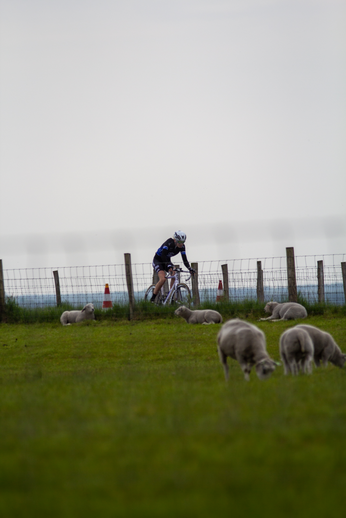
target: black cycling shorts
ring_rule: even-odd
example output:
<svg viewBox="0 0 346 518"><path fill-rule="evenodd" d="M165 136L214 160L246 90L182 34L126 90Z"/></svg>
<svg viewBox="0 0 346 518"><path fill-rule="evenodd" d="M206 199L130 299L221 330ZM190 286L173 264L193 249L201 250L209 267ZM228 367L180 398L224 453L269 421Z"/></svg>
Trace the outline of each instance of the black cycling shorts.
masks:
<svg viewBox="0 0 346 518"><path fill-rule="evenodd" d="M163 271L167 272L169 271L168 266L166 263L162 263L153 261L153 267L156 273L160 272L158 271Z"/></svg>

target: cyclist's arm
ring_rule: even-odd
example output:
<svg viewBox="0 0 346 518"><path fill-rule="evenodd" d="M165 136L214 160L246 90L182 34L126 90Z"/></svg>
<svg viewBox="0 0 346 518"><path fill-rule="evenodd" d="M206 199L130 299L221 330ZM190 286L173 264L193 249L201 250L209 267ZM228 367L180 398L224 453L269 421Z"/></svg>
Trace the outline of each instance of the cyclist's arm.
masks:
<svg viewBox="0 0 346 518"><path fill-rule="evenodd" d="M190 269L191 267L187 258L186 252L184 249L181 253L182 259L184 264L187 269Z"/></svg>

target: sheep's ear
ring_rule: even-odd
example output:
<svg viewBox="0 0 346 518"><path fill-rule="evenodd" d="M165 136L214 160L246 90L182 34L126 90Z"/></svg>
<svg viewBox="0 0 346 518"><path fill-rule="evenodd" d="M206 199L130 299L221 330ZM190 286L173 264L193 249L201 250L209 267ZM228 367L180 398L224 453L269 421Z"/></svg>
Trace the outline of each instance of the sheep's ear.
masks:
<svg viewBox="0 0 346 518"><path fill-rule="evenodd" d="M84 308L80 311L83 312L85 311L85 307L82 307Z"/></svg>

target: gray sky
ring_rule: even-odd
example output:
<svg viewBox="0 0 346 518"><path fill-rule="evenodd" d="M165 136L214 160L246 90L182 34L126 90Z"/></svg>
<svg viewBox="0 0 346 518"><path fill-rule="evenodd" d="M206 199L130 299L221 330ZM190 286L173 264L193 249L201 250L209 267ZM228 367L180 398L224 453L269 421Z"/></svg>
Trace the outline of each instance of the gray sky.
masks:
<svg viewBox="0 0 346 518"><path fill-rule="evenodd" d="M346 100L346 2L342 0L61 0L0 0L0 167L0 255L5 268L122 263L124 251L132 254L132 262L151 262L155 249L177 229L187 232L188 259L196 261L285 255L285 246L295 246L296 255L342 253L346 251Z"/></svg>

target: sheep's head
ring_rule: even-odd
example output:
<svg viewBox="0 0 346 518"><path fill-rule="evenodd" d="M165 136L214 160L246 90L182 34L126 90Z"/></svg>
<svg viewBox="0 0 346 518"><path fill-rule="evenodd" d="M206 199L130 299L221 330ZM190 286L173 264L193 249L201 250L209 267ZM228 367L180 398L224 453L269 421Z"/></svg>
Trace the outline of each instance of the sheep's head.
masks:
<svg viewBox="0 0 346 518"><path fill-rule="evenodd" d="M272 302L272 301L267 303L264 309L265 312L268 313L272 314L273 311L275 307L278 303L276 302Z"/></svg>
<svg viewBox="0 0 346 518"><path fill-rule="evenodd" d="M337 359L337 361L333 363L337 366L341 368L344 366L346 359L346 354L341 354Z"/></svg>
<svg viewBox="0 0 346 518"><path fill-rule="evenodd" d="M175 314L178 316L182 314L186 308L185 306L181 306L179 307L175 310Z"/></svg>
<svg viewBox="0 0 346 518"><path fill-rule="evenodd" d="M259 379L262 380L267 379L272 373L275 369L276 368L276 364L273 360L269 358L265 358L257 363L255 369L256 367L256 373Z"/></svg>
<svg viewBox="0 0 346 518"><path fill-rule="evenodd" d="M83 308L82 311L83 312L87 313L85 314L90 314L94 312L94 305L91 303L86 304Z"/></svg>

